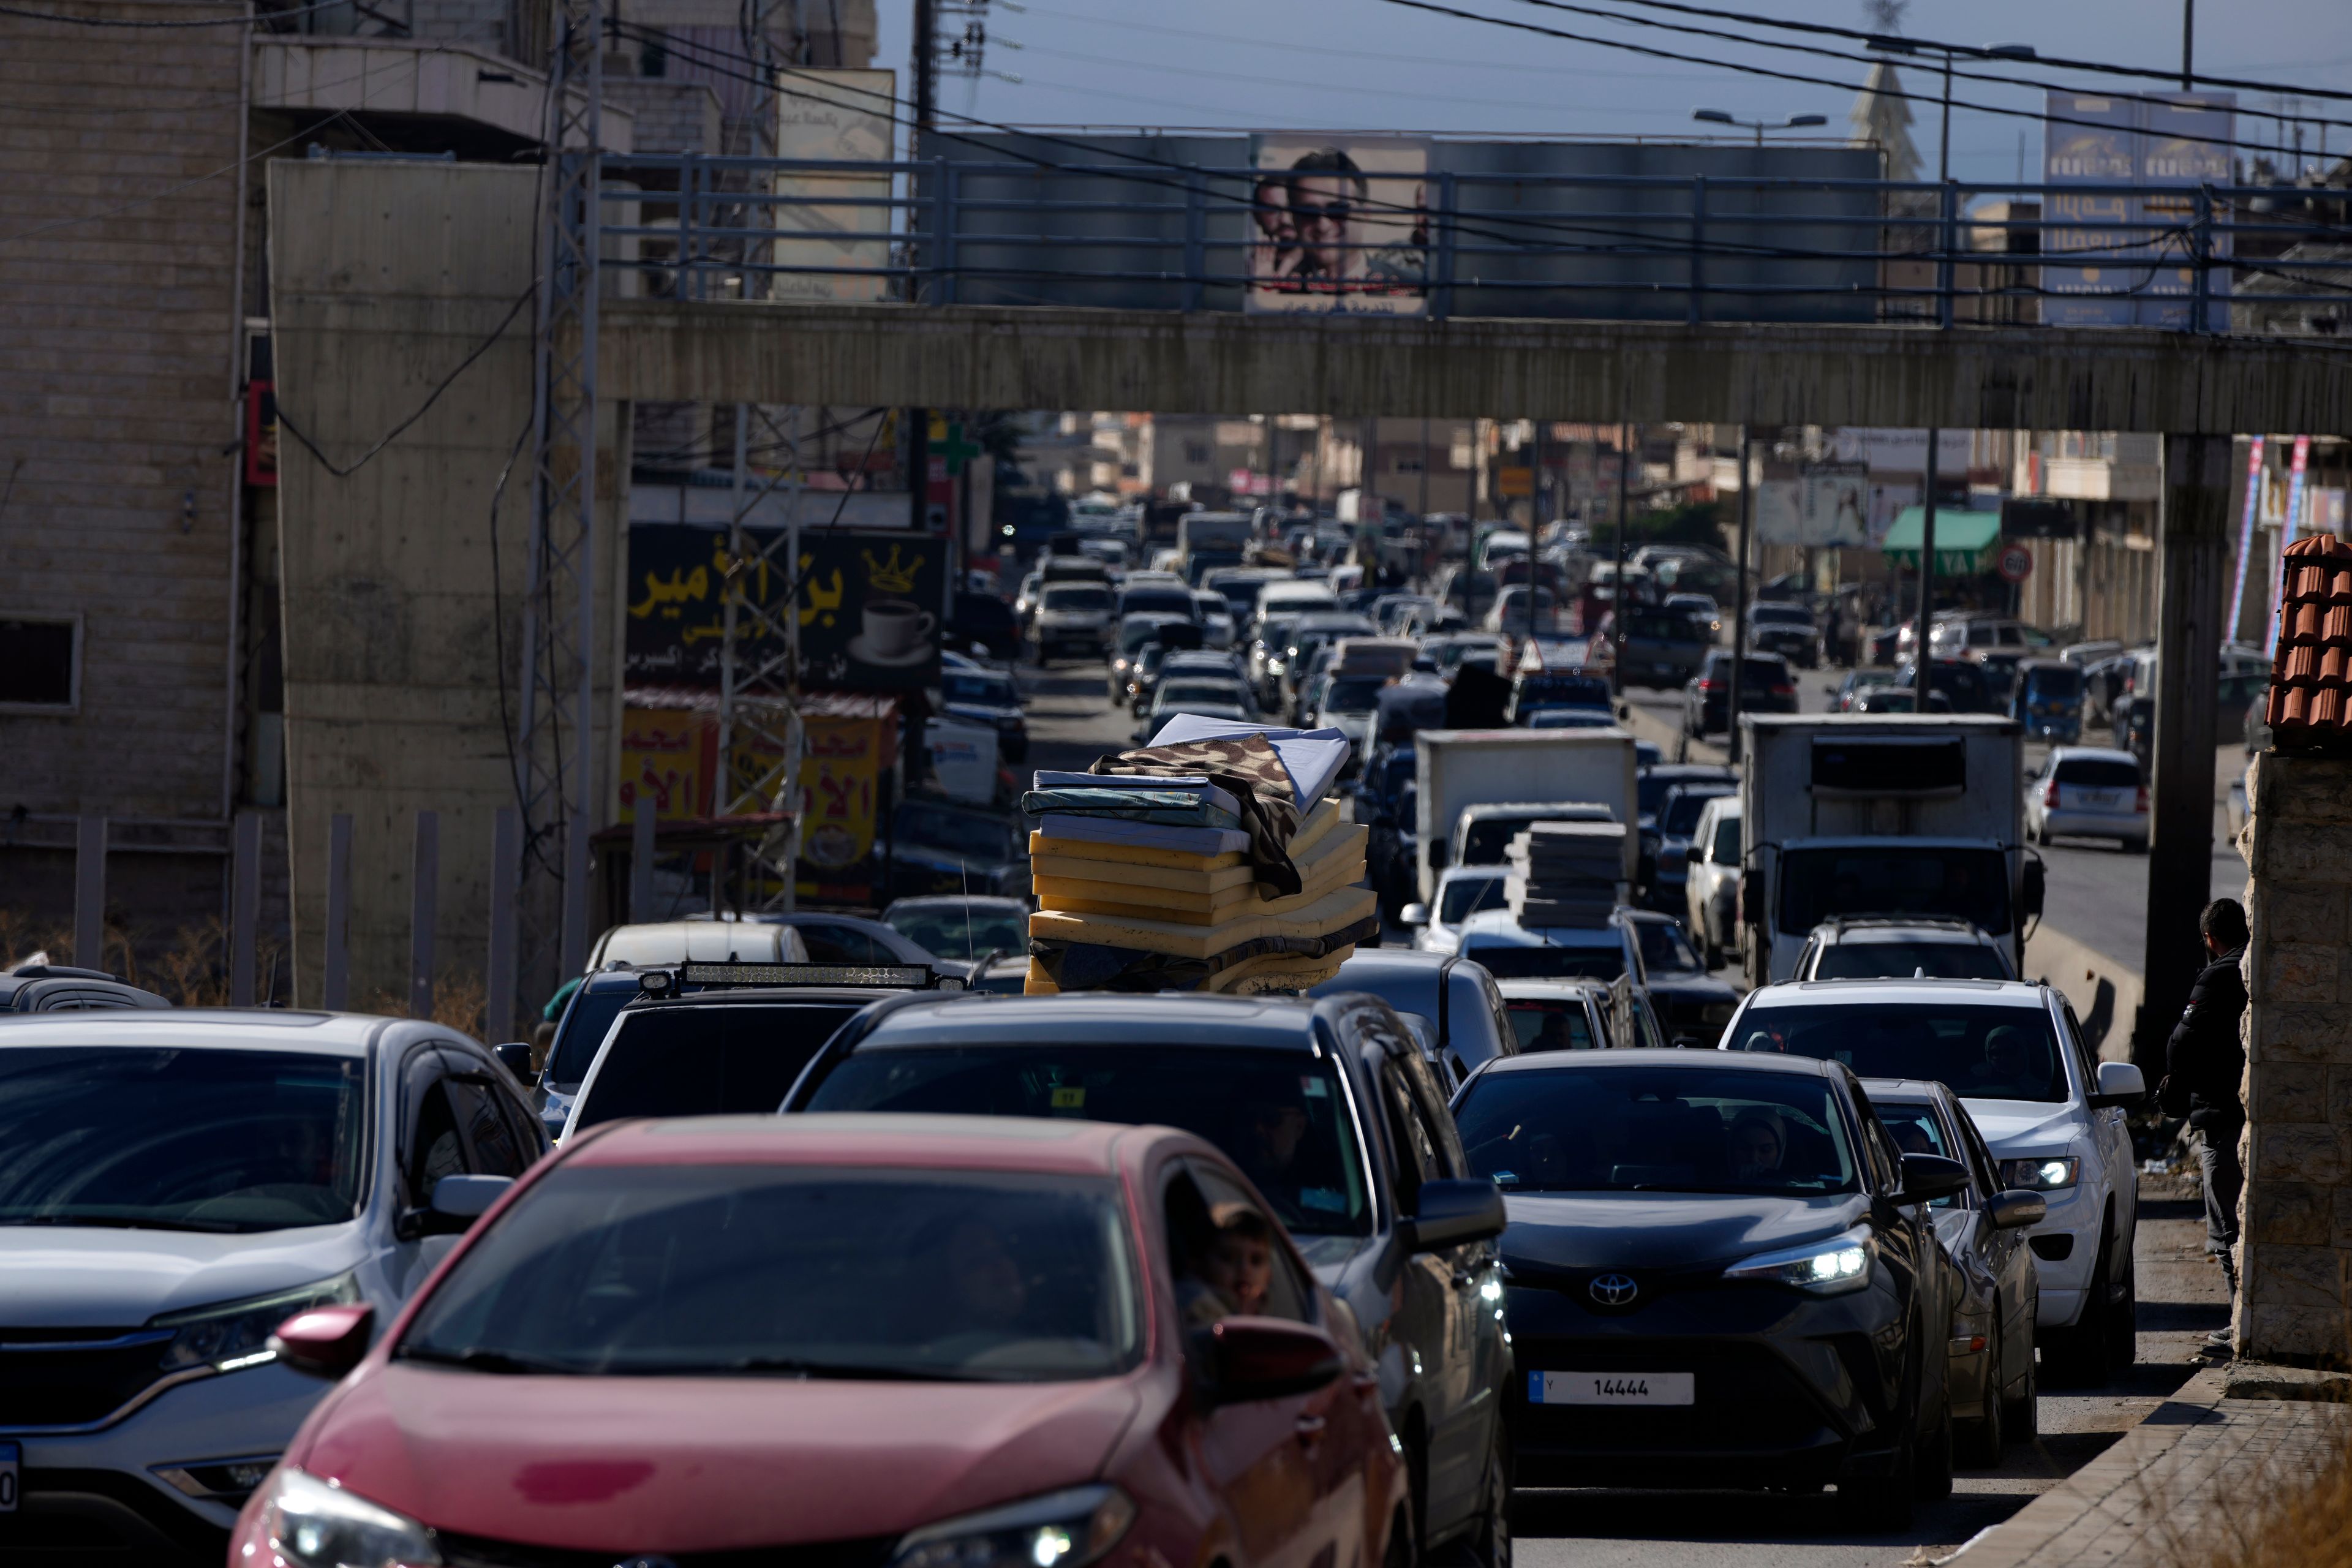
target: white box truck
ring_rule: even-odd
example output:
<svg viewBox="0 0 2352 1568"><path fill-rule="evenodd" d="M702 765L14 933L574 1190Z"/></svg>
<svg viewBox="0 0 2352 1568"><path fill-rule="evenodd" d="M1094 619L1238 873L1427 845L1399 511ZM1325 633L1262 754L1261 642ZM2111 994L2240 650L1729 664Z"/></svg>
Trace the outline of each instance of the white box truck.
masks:
<svg viewBox="0 0 2352 1568"><path fill-rule="evenodd" d="M1996 716L1742 715L1746 763L1741 782L1744 862L1740 897L1748 982L1757 985L1788 980L1813 927L1840 916L1956 918L1974 922L2004 945L2022 973L2022 931L2042 908L2042 866L2022 846L2023 735L2019 721Z"/></svg>
<svg viewBox="0 0 2352 1568"><path fill-rule="evenodd" d="M1631 734L1614 727L1576 730L1422 730L1415 735L1418 899L1425 904L1433 899L1437 878L1449 862L1456 826L1465 809L1475 805L1536 803L1605 806L1614 821L1626 826L1625 876L1630 882L1635 872L1637 805L1635 745Z"/></svg>

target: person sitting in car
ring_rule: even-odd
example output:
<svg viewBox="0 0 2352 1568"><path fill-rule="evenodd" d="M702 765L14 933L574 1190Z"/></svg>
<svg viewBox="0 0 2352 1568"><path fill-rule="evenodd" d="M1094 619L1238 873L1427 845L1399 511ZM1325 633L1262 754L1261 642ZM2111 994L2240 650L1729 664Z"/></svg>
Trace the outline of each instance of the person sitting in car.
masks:
<svg viewBox="0 0 2352 1568"><path fill-rule="evenodd" d="M1787 1147L1786 1129L1780 1115L1763 1108L1752 1107L1737 1115L1729 1131L1729 1152L1736 1180L1742 1182L1772 1182L1780 1177Z"/></svg>
<svg viewBox="0 0 2352 1568"><path fill-rule="evenodd" d="M1993 1099L2031 1099L2044 1091L2047 1075L2034 1065L2024 1033L2014 1026L2001 1026L1989 1030L1985 1037L1983 1061L1969 1073L1973 1081L1969 1092L1976 1097Z"/></svg>

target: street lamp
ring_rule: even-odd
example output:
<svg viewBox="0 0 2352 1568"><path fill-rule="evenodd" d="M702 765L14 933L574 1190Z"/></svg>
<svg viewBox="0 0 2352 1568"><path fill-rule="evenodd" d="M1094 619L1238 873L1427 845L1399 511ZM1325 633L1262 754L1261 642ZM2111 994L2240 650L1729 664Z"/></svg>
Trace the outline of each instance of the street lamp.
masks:
<svg viewBox="0 0 2352 1568"><path fill-rule="evenodd" d="M1755 132L1756 144L1760 147L1763 143L1763 134L1768 130L1775 131L1819 127L1827 124L1826 117L1818 113L1798 114L1780 123L1738 119L1726 110L1702 108L1694 111L1693 121L1750 129Z"/></svg>

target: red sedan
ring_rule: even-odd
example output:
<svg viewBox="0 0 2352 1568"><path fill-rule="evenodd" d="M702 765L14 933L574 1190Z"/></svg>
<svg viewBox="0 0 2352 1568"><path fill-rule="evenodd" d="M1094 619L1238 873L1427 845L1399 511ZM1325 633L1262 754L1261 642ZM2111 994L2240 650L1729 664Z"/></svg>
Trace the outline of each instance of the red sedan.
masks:
<svg viewBox="0 0 2352 1568"><path fill-rule="evenodd" d="M788 1561L824 1568L1395 1567L1408 1553L1407 1479L1357 1336L1234 1167L1202 1140L1167 1129L1077 1121L841 1116L623 1122L583 1135L508 1192L372 1350L366 1307L317 1309L280 1327L281 1356L342 1383L317 1408L241 1516L229 1560L239 1568L520 1568Z"/></svg>

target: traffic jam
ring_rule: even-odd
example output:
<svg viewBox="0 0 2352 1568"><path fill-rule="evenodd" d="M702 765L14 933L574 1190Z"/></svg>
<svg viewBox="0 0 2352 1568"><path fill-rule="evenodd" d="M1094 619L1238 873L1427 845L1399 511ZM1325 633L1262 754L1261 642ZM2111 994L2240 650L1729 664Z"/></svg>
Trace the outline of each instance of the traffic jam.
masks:
<svg viewBox="0 0 2352 1568"><path fill-rule="evenodd" d="M1883 1535L2035 1436L2042 1388L2099 1388L2134 1358L2137 1067L2103 1060L2064 994L2023 975L2053 836L2146 846L2145 736L2118 714L2116 746L2084 743L2124 648L2066 649L1990 611L1874 624L1839 595L1749 579L1703 545L1602 552L1584 536L1441 519L1362 525L1274 508L1184 514L1163 538L1132 508L1085 512L1007 584L1008 636L945 654L939 707L999 727L1022 773L985 837L939 836L950 888L910 886L881 910L718 914L606 930L532 1040L488 1045L426 1018L177 1008L112 976L27 960L0 980L0 1185L8 1322L0 1338L0 1558L60 1556L100 1530L143 1561L300 1568L676 1568L793 1563L827 1568L1403 1568L1444 1558L1508 1568L1516 1499L1552 1489L1816 1494L1820 1532Z"/></svg>

